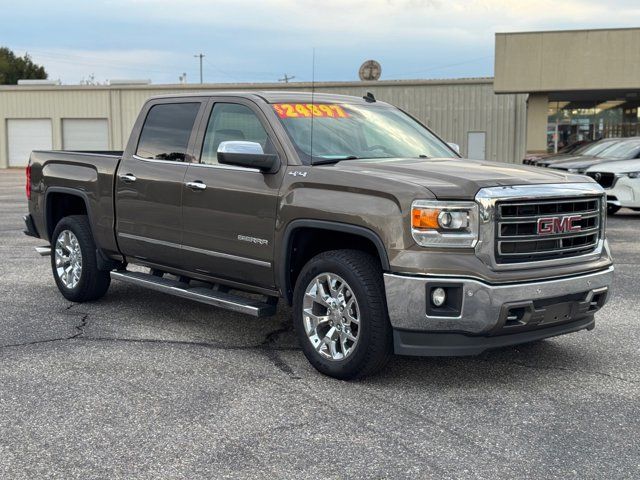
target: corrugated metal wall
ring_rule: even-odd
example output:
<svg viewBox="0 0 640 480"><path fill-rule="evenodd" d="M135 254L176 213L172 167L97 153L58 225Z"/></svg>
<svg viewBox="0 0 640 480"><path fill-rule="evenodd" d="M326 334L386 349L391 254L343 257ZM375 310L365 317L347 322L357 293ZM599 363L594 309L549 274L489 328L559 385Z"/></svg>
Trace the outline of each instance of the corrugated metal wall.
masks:
<svg viewBox="0 0 640 480"><path fill-rule="evenodd" d="M463 155L467 153L467 132L486 132L486 159L507 162L519 162L525 151L526 95L520 94L494 95L492 79L462 79L458 80L437 80L317 83L316 91L361 96L370 90L378 99L397 105L427 124L446 140L459 144ZM311 84L292 83L288 84L241 84L142 86L89 87L71 86L45 87L0 87L0 168L7 166L7 118L52 118L53 147L58 149L62 146L61 124L63 118L105 118L109 120L110 147L115 150L123 149L141 106L149 96L180 92L231 90L311 90Z"/></svg>

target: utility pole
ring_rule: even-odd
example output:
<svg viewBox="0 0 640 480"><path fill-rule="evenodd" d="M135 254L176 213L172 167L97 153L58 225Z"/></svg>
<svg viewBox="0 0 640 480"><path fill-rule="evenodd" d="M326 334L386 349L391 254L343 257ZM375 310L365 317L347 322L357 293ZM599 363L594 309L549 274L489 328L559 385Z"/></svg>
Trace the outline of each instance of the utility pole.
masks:
<svg viewBox="0 0 640 480"><path fill-rule="evenodd" d="M289 76L285 73L283 78L278 79L279 82L290 83L288 82L296 77L294 76Z"/></svg>
<svg viewBox="0 0 640 480"><path fill-rule="evenodd" d="M200 74L200 84L204 83L203 82L203 59L205 56L204 54L200 53L193 56L196 58L199 58Z"/></svg>

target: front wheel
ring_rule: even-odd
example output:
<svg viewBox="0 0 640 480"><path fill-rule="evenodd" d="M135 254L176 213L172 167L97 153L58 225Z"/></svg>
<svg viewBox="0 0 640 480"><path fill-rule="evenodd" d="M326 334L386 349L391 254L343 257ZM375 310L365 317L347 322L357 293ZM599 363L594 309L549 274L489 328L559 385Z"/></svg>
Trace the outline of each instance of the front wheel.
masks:
<svg viewBox="0 0 640 480"><path fill-rule="evenodd" d="M387 313L381 266L376 258L364 252L353 250L337 250L322 253L312 258L303 268L296 283L293 308L295 329L304 354L312 365L320 372L339 379L359 378L375 373L384 367L392 352L392 332Z"/></svg>
<svg viewBox="0 0 640 480"><path fill-rule="evenodd" d="M110 275L108 271L98 270L96 256L96 248L87 216L77 215L62 218L57 225L52 236L52 247L51 262L54 278L59 290L66 299L75 302L84 302L101 298L109 288L110 280Z"/></svg>
<svg viewBox="0 0 640 480"><path fill-rule="evenodd" d="M613 215L619 211L621 207L619 206L608 204L607 207L607 214L609 215Z"/></svg>

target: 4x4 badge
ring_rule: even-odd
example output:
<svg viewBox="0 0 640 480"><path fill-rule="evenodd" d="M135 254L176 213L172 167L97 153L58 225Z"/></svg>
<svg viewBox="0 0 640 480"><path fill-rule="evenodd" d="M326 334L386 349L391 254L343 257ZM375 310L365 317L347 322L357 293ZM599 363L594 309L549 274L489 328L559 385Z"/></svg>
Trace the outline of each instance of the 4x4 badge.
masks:
<svg viewBox="0 0 640 480"><path fill-rule="evenodd" d="M308 173L309 172L303 171L289 171L288 174L293 176L295 177L299 176L306 177Z"/></svg>

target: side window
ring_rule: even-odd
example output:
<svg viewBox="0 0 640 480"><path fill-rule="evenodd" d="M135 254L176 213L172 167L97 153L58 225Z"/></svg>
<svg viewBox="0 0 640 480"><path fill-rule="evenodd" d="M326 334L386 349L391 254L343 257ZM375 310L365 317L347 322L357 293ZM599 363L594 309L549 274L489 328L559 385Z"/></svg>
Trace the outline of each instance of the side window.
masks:
<svg viewBox="0 0 640 480"><path fill-rule="evenodd" d="M240 104L222 103L216 103L213 108L209 119L204 139L201 159L201 163L210 164L217 164L217 151L220 143L226 141L248 141L260 143L265 153L275 153L275 150L265 130L257 116L249 107Z"/></svg>
<svg viewBox="0 0 640 480"><path fill-rule="evenodd" d="M200 103L170 103L154 105L149 111L141 132L136 154L142 158L181 161L185 160L189 140L200 105Z"/></svg>

